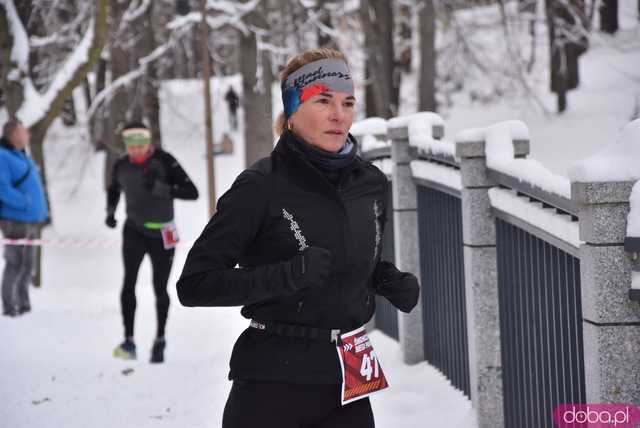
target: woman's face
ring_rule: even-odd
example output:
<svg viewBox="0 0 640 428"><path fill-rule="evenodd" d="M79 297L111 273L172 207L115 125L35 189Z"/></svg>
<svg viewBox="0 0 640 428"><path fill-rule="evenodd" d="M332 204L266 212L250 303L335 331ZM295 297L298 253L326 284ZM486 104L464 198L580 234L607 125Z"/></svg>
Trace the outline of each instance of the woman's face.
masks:
<svg viewBox="0 0 640 428"><path fill-rule="evenodd" d="M329 91L315 95L301 105L289 119L294 133L300 137L309 144L330 152L338 152L344 145L354 117L355 97L347 93Z"/></svg>

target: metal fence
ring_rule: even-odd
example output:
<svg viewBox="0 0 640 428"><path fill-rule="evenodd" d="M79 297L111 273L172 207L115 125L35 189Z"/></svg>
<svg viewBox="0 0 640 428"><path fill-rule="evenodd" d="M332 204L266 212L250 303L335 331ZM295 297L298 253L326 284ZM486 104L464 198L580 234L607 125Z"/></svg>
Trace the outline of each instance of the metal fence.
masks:
<svg viewBox="0 0 640 428"><path fill-rule="evenodd" d="M567 245L561 245L565 250L513 224L512 220L497 217L496 226L498 276L505 426L516 426L520 428L554 428L553 411L560 403L585 403L585 388L580 281L580 262L577 256L577 248L572 249Z"/></svg>
<svg viewBox="0 0 640 428"><path fill-rule="evenodd" d="M403 359L410 364L425 358L471 399L479 427L553 428L553 411L562 403L638 401L637 363L611 349L640 349L640 337L629 329L638 325L639 312L626 299L640 300L640 294L632 279L639 269L640 238L625 236L632 182L562 182L556 178L541 186L545 180L530 177L519 170L532 162L509 165L509 169L488 162L485 136L480 132L460 133L453 147L442 139L442 127L429 112L387 122L391 148L372 143L368 154L376 160L394 154L384 169L392 172L397 195L396 217L401 220L398 228L385 235L385 258L393 260L393 233L399 243L397 264L412 272L421 272L421 305L409 314L400 314L382 299L376 314L376 326L394 337L401 336ZM512 136L514 162L528 157L529 142L511 122L492 125L491 133L500 128ZM384 128L372 120L363 127L382 133ZM433 122L431 134L417 125ZM581 292L581 285L589 284L588 292Z"/></svg>
<svg viewBox="0 0 640 428"><path fill-rule="evenodd" d="M441 371L451 381L452 385L463 391L466 396L470 397L469 362L466 311L462 230L461 198L453 192L449 193L422 185L417 186L422 288L424 350L426 360Z"/></svg>
<svg viewBox="0 0 640 428"><path fill-rule="evenodd" d="M375 324L376 328L392 338L398 340L399 336L398 325L398 311L388 300L380 296L376 296L376 303ZM382 259L388 261L395 262L394 247L394 234L393 219L392 194L390 191L387 203L387 215L388 219L383 236L382 243Z"/></svg>

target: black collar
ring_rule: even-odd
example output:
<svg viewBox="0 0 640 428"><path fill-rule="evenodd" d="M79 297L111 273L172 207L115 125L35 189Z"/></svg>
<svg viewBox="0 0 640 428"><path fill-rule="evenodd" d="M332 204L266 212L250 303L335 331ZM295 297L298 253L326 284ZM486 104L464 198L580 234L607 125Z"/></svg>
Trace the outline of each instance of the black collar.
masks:
<svg viewBox="0 0 640 428"><path fill-rule="evenodd" d="M294 148L301 152L310 163L325 173L330 172L338 173L342 170L351 165L355 160L357 149L357 144L353 138L349 136L345 143L350 150L345 153L335 153L327 151L309 144L294 134L287 140L292 142Z"/></svg>
<svg viewBox="0 0 640 428"><path fill-rule="evenodd" d="M313 163L308 160L307 155L301 148L304 145L317 152L323 152L325 151L313 147L303 141L289 130L285 130L280 137L274 149L276 151L286 157L290 157L299 158L313 166ZM347 138L353 145L353 149L352 162L344 169L362 168L362 161L356 154L358 147L358 142L350 133ZM339 156L329 152L325 152L329 156Z"/></svg>
<svg viewBox="0 0 640 428"><path fill-rule="evenodd" d="M321 193L326 193L329 189L332 194L337 196L336 189L327 178L324 173L311 163L297 146L298 142L294 141L297 137L289 131L285 130L279 139L273 151L282 156L286 162L292 169L296 175L299 175L302 179ZM341 175L339 182L344 181L347 175L355 171L364 167L364 162L360 157L356 155L351 163L346 167L340 171ZM348 138L352 140L353 144L356 145L353 150L357 149L357 142L354 137L349 134Z"/></svg>

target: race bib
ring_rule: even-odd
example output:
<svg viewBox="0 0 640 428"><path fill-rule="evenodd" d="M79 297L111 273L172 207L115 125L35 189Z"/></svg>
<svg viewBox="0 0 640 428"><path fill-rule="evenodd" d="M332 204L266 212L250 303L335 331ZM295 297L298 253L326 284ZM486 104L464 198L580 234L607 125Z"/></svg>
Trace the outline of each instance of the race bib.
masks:
<svg viewBox="0 0 640 428"><path fill-rule="evenodd" d="M379 362L377 355L368 336L364 326L350 332L345 333L340 336L341 340L337 345L337 349L342 371L342 405L364 398L374 393L385 389L389 386Z"/></svg>
<svg viewBox="0 0 640 428"><path fill-rule="evenodd" d="M165 224L161 230L164 248L166 250L174 248L179 241L179 238L176 226L174 222Z"/></svg>

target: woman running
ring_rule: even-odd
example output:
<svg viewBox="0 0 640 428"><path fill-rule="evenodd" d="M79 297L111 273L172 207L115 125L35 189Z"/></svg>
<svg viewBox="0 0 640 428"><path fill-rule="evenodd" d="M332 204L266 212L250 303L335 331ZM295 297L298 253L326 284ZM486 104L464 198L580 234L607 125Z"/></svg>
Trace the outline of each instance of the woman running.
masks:
<svg viewBox="0 0 640 428"><path fill-rule="evenodd" d="M398 271L392 263L380 260L382 237L387 218L388 179L380 170L357 155L357 142L349 133L355 110L354 84L345 56L332 49L317 49L297 55L288 62L281 79L284 112L275 125L280 138L270 156L261 159L241 173L227 192L219 199L216 212L190 251L177 287L179 299L184 306L243 306L241 314L252 321L236 342L231 358L229 378L234 381L223 415L223 428L252 427L375 427L368 394L386 386L370 343L362 327L375 313L375 294L384 296L401 311L409 312L418 302L419 286L415 275ZM355 388L345 389L346 380L355 383Z"/></svg>

